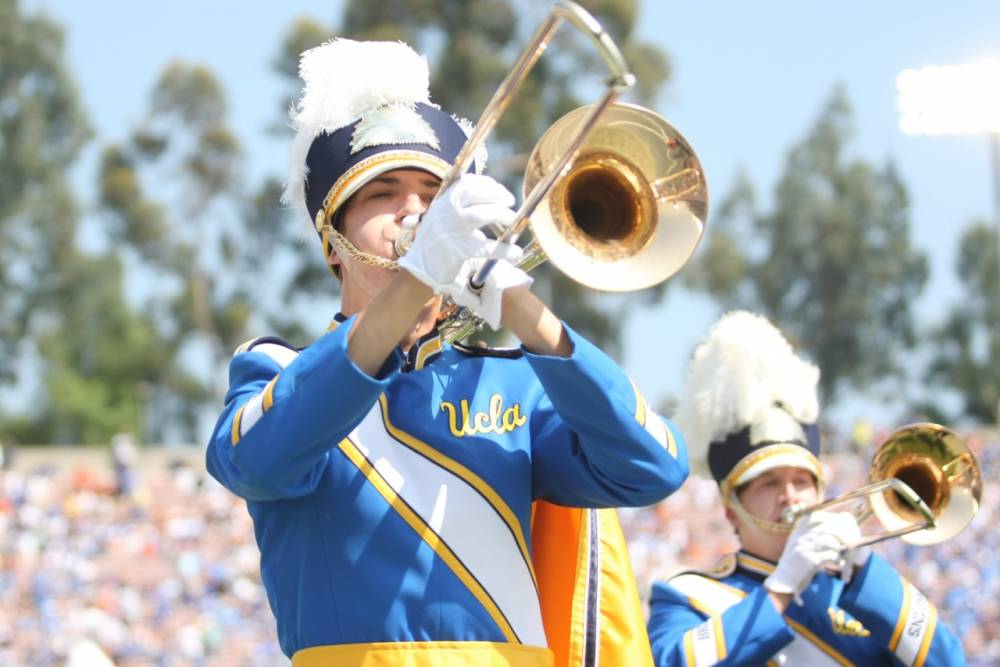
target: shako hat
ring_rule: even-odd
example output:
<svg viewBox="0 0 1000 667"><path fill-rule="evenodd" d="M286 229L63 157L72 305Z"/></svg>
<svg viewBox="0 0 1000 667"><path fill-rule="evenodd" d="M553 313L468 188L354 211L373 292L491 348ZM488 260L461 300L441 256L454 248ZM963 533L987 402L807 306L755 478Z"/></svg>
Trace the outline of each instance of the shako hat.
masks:
<svg viewBox="0 0 1000 667"><path fill-rule="evenodd" d="M675 421L685 435L691 458L706 456L709 470L722 491L724 500L728 500L734 490L770 469L785 466L803 468L814 474L821 494L825 480L819 460L820 444L817 423L819 411L817 393L819 369L798 357L780 331L767 318L745 311L734 311L726 314L714 325L696 349L686 371L685 386Z"/></svg>
<svg viewBox="0 0 1000 667"><path fill-rule="evenodd" d="M322 229L323 222L334 222L337 211L353 193L378 175L399 168L418 168L442 178L462 148L472 128L469 122L446 113L429 100L429 72L426 59L403 42L363 42L346 39L335 39L302 53L299 70L304 86L300 100L290 113L295 134L282 202L293 207L321 235L327 255L331 249ZM485 160L484 150L475 160L471 169L481 173Z"/></svg>

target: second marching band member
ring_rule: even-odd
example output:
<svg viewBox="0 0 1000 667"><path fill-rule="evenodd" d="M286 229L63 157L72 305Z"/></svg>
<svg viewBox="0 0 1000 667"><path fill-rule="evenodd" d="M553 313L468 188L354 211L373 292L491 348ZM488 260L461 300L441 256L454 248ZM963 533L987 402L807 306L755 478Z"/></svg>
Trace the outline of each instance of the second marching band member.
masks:
<svg viewBox="0 0 1000 667"><path fill-rule="evenodd" d="M780 332L765 318L746 312L731 312L716 323L691 359L677 422L685 432L692 456L704 456L721 493L727 518L734 528L742 547L708 571L685 570L653 586L648 629L657 666L776 665L819 667L827 665L965 665L962 649L956 637L939 621L935 607L885 560L864 547L841 553L861 535L854 516L846 512L816 512L800 520L793 530L781 522L782 510L793 505L809 506L822 499L825 478L819 460L817 368L798 358ZM848 570L844 573L827 570L835 564Z"/></svg>
<svg viewBox="0 0 1000 667"><path fill-rule="evenodd" d="M325 257L342 281L341 308L328 332L303 350L271 337L241 345L230 364L230 387L206 456L209 472L248 504L261 554L261 571L282 649L295 665L552 666L554 631L572 632L568 653L596 657L605 627L624 632L600 605L603 594L631 581L631 569L601 580L602 549L612 542L610 515L582 515L558 547L577 562L576 535L584 534L583 567L555 568L538 566L537 501L589 508L652 504L680 486L687 474L686 449L672 427L656 416L617 364L559 320L529 289L531 279L502 260L479 295L466 287L471 267L496 247L479 228L511 222L513 198L498 182L470 173L432 203L441 179L466 139L465 125L429 102L427 61L403 44L336 40L302 54L303 96L298 107L289 196L321 234ZM449 344L438 333L443 294L471 307L496 327L501 321L523 344L518 350L494 351ZM574 590L565 617L543 619L544 571L568 572ZM423 213L413 247L397 259L393 242L408 222ZM642 653L649 651L636 595L634 604Z"/></svg>

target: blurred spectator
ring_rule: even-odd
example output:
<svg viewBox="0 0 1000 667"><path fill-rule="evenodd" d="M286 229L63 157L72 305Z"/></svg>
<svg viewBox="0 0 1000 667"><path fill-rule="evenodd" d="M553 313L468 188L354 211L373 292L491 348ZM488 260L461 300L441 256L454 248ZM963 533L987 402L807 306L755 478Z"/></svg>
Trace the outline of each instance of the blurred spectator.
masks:
<svg viewBox="0 0 1000 667"><path fill-rule="evenodd" d="M881 543L875 548L937 606L942 617L961 639L971 667L1000 665L1000 533L995 528L1000 502L990 483L1000 476L1000 439L995 435L971 434L966 440L979 460L985 487L980 510L967 528L952 540L933 546L914 546L897 539ZM648 597L653 580L666 579L670 572L683 567L708 568L723 554L735 549L736 543L731 528L724 518L722 506L710 480L692 477L681 490L654 507L620 512L641 594ZM836 486L826 490L829 497L858 488L867 483L872 448L860 455L850 455L846 446L839 454L824 455L824 465L829 467L827 478L836 480ZM875 522L865 528L866 532L880 529Z"/></svg>
<svg viewBox="0 0 1000 667"><path fill-rule="evenodd" d="M91 463L0 472L0 665L6 667L93 665L180 667L277 666L289 664L279 652L271 618L258 574L257 555L250 519L244 507L192 465L181 462L137 472L134 458L129 465L133 486L119 484L118 458L110 467L97 457Z"/></svg>
<svg viewBox="0 0 1000 667"><path fill-rule="evenodd" d="M10 470L13 466L14 458L14 446L13 441L9 438L0 439L0 471Z"/></svg>
<svg viewBox="0 0 1000 667"><path fill-rule="evenodd" d="M11 468L0 471L0 664L4 667L62 667L91 656L105 656L115 667L273 667L289 664L280 653L257 566L259 557L246 507L204 474L199 457L156 465L134 459L132 493L115 495L117 472L97 455L88 465L45 466L27 471ZM970 526L955 538L938 546L916 547L894 539L878 549L936 604L942 616L962 639L971 667L1000 664L1000 533L993 527L1000 516L1000 501L990 485L1000 474L1000 438L974 434L968 441L979 458L986 484L982 507ZM648 595L652 581L681 566L707 567L736 544L711 480L692 477L679 492L653 507L620 511L642 595ZM860 487L868 477L867 457L844 453L824 457L839 485L829 493Z"/></svg>
<svg viewBox="0 0 1000 667"><path fill-rule="evenodd" d="M128 496L132 494L135 482L135 474L134 467L136 456L136 444L133 434L126 432L119 432L110 439L112 462L115 478L115 494Z"/></svg>

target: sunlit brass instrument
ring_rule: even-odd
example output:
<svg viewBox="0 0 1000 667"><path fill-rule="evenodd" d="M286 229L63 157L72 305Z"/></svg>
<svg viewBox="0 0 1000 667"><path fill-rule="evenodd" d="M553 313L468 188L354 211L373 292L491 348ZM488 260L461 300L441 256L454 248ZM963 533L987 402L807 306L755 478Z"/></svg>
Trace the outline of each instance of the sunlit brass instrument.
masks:
<svg viewBox="0 0 1000 667"><path fill-rule="evenodd" d="M646 108L614 101L636 81L615 43L591 15L569 0L558 0L491 100L449 172L444 177L438 192L443 192L462 175L548 43L561 21L566 20L590 37L610 71L603 96L595 103L572 111L550 127L531 151L523 183L524 201L512 224L499 240L513 243L529 225L534 237L517 266L528 271L548 259L571 278L590 287L610 291L625 291L645 288L661 282L680 269L692 255L707 223L708 199L704 173L698 159L686 140L665 120ZM443 326L447 340L458 340L474 332L482 324L475 315L464 309ZM481 288L497 260L489 259L469 281L474 289ZM402 256L414 240L412 231L399 238L396 251Z"/></svg>
<svg viewBox="0 0 1000 667"><path fill-rule="evenodd" d="M793 521L806 514L838 504L858 500L865 503L854 509L860 523L874 513L885 532L868 535L845 549L872 544L896 537L913 544L928 545L945 541L957 535L972 519L978 510L982 491L982 479L979 465L974 455L957 435L943 426L929 423L916 423L898 429L880 446L873 459L869 477L870 484L857 490L807 508L790 508L783 519Z"/></svg>

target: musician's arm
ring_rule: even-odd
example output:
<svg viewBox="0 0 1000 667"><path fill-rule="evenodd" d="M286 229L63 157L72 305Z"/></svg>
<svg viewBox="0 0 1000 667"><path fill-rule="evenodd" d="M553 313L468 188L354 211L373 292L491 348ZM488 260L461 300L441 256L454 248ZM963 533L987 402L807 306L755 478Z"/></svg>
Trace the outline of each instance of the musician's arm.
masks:
<svg viewBox="0 0 1000 667"><path fill-rule="evenodd" d="M905 665L945 666L966 665L960 640L940 621L936 608L925 596L906 580L885 560L874 553L844 589L839 605L858 619L872 634L872 638L882 644Z"/></svg>
<svg viewBox="0 0 1000 667"><path fill-rule="evenodd" d="M762 665L794 639L794 635L770 600L765 589L759 588L720 613L710 614L709 604L702 604L695 598L687 596L669 583L658 583L653 586L648 631L656 667L688 667L694 654L702 657L696 664L743 665Z"/></svg>

